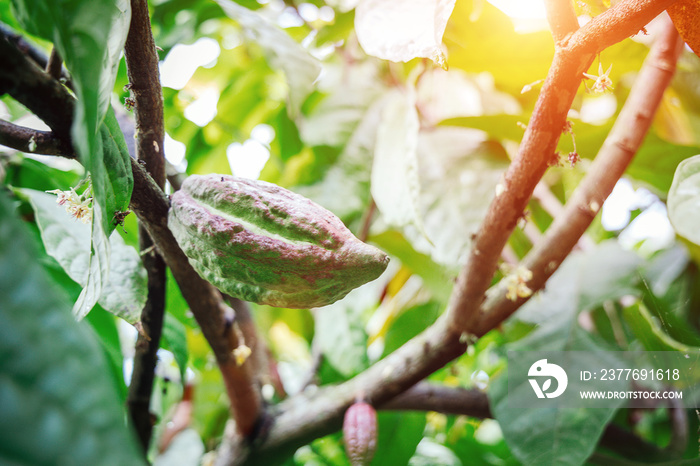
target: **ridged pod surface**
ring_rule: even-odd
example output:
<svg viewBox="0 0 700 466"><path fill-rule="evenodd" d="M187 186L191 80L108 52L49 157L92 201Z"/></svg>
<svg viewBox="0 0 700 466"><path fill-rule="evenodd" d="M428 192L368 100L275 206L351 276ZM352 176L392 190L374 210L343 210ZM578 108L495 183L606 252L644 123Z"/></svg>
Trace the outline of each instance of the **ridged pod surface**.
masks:
<svg viewBox="0 0 700 466"><path fill-rule="evenodd" d="M343 434L346 453L352 466L364 466L369 465L374 455L377 444L377 415L375 409L369 404L363 401L358 401L349 407L345 413L343 425Z"/></svg>
<svg viewBox="0 0 700 466"><path fill-rule="evenodd" d="M247 301L280 307L305 308L325 306L340 299L353 289L376 278L385 270L389 259L382 251L357 239L334 214L306 198L271 183L223 175L191 175L172 197L168 225L192 265L201 276L225 293Z"/></svg>

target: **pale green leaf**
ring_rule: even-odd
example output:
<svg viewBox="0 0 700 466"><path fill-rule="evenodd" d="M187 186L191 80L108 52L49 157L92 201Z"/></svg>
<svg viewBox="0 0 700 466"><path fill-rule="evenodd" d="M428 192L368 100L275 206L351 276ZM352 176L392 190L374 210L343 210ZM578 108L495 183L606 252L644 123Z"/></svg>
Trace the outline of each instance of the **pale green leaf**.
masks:
<svg viewBox="0 0 700 466"><path fill-rule="evenodd" d="M609 241L586 253L580 253L570 256L548 282L544 291L530 299L516 314L519 319L538 324L535 330L509 348L513 350L540 351L570 351L571 367L585 367L582 360L593 352L608 349L605 345L580 327L578 323L579 313L621 296L638 294L637 285L641 260L635 253L623 250L615 241ZM551 464L580 465L592 453L605 427L624 400L619 400L617 406L589 408L572 408L554 398L550 407L532 406L517 398L518 393L533 393L526 378L508 383L507 377L498 377L489 393L492 408L512 452L525 465ZM610 360L601 362L606 367L624 367L609 353L600 353ZM570 376L567 391L577 391L580 381ZM622 386L611 390L627 388Z"/></svg>
<svg viewBox="0 0 700 466"><path fill-rule="evenodd" d="M321 70L321 65L308 51L272 22L257 13L229 0L216 0L227 15L239 23L248 37L262 47L267 54L272 67L280 69L284 72L289 86L289 111L292 118L296 117L306 96L312 91L313 85Z"/></svg>
<svg viewBox="0 0 700 466"><path fill-rule="evenodd" d="M105 245L97 244L102 251L100 254L91 253L91 241L90 227L75 220L60 206L56 205L56 196L27 188L21 191L28 196L33 207L47 253L56 259L70 277L84 288L76 306L78 319L84 317L97 301L107 310L131 323L137 322L147 297L146 272L142 264L138 253L133 247L126 245L118 233L111 236L109 242L112 258L107 271L104 267L104 262L96 260L105 254Z"/></svg>
<svg viewBox="0 0 700 466"><path fill-rule="evenodd" d="M430 255L434 261L456 270L464 261L471 243L471 235L477 231L495 194L497 185L500 181L509 161L505 150L499 143L487 140L482 132L461 128L434 128L420 132L418 140L417 154L420 177L419 215L424 225L425 234L411 227L404 228L404 233L418 251ZM428 243L426 236L432 243Z"/></svg>
<svg viewBox="0 0 700 466"><path fill-rule="evenodd" d="M585 253L575 253L569 256L554 275L549 279L544 290L533 297L519 309L516 315L518 319L539 325L536 330L520 342L524 345L540 340L548 342L547 350L572 350L571 345L576 343L570 339L571 328L576 325L578 314L584 310L590 310L608 300L617 299L626 295L639 295L637 284L640 278L639 269L642 259L633 252L625 250L615 241L611 240L600 244L594 249Z"/></svg>
<svg viewBox="0 0 700 466"><path fill-rule="evenodd" d="M344 377L352 377L368 367L369 363L367 352L367 335L362 324L360 312L352 303L352 297L337 302L320 310L316 315L316 337L320 348L327 362Z"/></svg>
<svg viewBox="0 0 700 466"><path fill-rule="evenodd" d="M205 452L205 447L199 434L193 429L189 428L184 430L175 436L167 449L156 457L152 466L197 466L201 463L202 457Z"/></svg>
<svg viewBox="0 0 700 466"><path fill-rule="evenodd" d="M374 158L371 177L371 192L374 200L385 221L391 225L400 227L411 224L422 230L422 221L418 212L418 199L420 188L417 154L418 135L420 124L415 105L415 90L409 88L404 91L396 89L390 92L385 97L381 120L377 132Z"/></svg>
<svg viewBox="0 0 700 466"><path fill-rule="evenodd" d="M378 99L384 90L380 80L378 67L375 60L350 65L344 62L324 64L324 76L318 80L318 91L326 94L321 101L308 112L302 119L300 123L300 132L302 140L308 145L313 146L323 145L334 146L341 146L345 145L362 120L370 105Z"/></svg>
<svg viewBox="0 0 700 466"><path fill-rule="evenodd" d="M455 5L455 0L416 0L409 2L398 0L362 0L356 8L355 21L355 28L359 42L367 54L380 58L397 62L406 62L418 57L429 58L441 67L446 68L446 59L441 47L443 35L449 18Z"/></svg>
<svg viewBox="0 0 700 466"><path fill-rule="evenodd" d="M76 323L70 313L70 303L47 276L28 240L30 233L15 215L6 196L0 195L0 282L0 422L0 464L72 464L139 465L144 463L131 434L124 425L125 413L110 377L103 353L91 332L82 324Z"/></svg>
<svg viewBox="0 0 700 466"><path fill-rule="evenodd" d="M668 197L668 212L670 221L678 234L687 240L700 245L700 154L682 161L677 167Z"/></svg>

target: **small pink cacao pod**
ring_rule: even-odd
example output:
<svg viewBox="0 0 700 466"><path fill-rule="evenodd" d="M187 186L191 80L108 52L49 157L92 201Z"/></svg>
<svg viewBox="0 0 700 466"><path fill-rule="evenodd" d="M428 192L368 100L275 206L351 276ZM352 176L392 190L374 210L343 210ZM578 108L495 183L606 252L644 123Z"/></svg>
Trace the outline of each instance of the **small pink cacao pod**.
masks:
<svg viewBox="0 0 700 466"><path fill-rule="evenodd" d="M191 175L172 196L168 225L195 270L205 279L225 293L247 301L281 307L304 308L325 306L342 298L351 290L378 277L385 270L389 259L381 250L357 240L335 215L307 198L268 182L218 175Z"/></svg>
<svg viewBox="0 0 700 466"><path fill-rule="evenodd" d="M346 453L352 466L365 466L369 465L374 455L377 444L377 415L375 409L368 403L361 401L355 403L348 408L345 414L343 426L343 433Z"/></svg>

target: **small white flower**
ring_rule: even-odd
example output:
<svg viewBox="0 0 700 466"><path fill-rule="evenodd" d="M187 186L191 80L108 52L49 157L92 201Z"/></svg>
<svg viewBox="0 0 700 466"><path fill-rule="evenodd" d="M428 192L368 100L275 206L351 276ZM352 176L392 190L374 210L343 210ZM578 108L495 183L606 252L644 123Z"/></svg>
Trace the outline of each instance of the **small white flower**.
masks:
<svg viewBox="0 0 700 466"><path fill-rule="evenodd" d="M589 73L582 73L586 78L595 80L595 83L593 85L593 93L604 93L609 90L613 90L612 80L609 77L612 67L612 63L605 73L603 73L602 63L599 63L599 74L598 76L587 74Z"/></svg>
<svg viewBox="0 0 700 466"><path fill-rule="evenodd" d="M66 211L74 218L88 225L92 220L92 197L83 197L77 194L74 188L70 188L69 191L56 190L46 191L47 193L56 194L57 196L57 204L61 206L65 206ZM87 195L83 192L83 196Z"/></svg>

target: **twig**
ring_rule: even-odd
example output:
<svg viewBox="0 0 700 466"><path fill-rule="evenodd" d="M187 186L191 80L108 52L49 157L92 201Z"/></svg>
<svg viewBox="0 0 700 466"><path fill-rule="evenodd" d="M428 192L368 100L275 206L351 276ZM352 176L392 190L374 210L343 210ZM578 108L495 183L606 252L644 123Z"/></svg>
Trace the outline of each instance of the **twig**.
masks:
<svg viewBox="0 0 700 466"><path fill-rule="evenodd" d="M675 70L675 65L682 50L682 43L672 23L668 21L667 26L652 48L611 131L585 177L568 202L563 213L556 218L545 234L543 239L530 252L523 261L524 265L534 273L527 286L534 290L540 289L571 251L584 233L634 156L647 133L664 92L670 82ZM477 331L478 335L484 334L507 317L526 301L526 297L514 302L505 299L503 293L494 293L484 307L484 314Z"/></svg>
<svg viewBox="0 0 700 466"><path fill-rule="evenodd" d="M460 273L448 309L452 326L459 332L476 333L480 318L480 310L503 248L527 205L534 189L546 170L554 152L565 123L567 114L581 81L582 75L589 67L596 54L608 46L636 33L652 19L664 10L674 0L623 0L582 27L558 42L552 66L545 81L530 122L527 128L518 154L509 167L505 175L502 192L493 200L473 243L467 263Z"/></svg>
<svg viewBox="0 0 700 466"><path fill-rule="evenodd" d="M151 30L147 0L131 0L132 16L125 46L125 55L131 91L135 101L136 131L136 158L144 162L147 171L162 191L165 185L165 159L163 155L164 130L162 92L159 78L158 59ZM131 418L144 452L148 451L153 427L150 411L151 398L165 310L166 278L166 265L161 255L154 251L142 256L148 279L148 298L141 314L141 322L146 334L139 334L135 349L134 368L127 401ZM139 241L141 251L152 249L154 244L143 224L139 221Z"/></svg>
<svg viewBox="0 0 700 466"><path fill-rule="evenodd" d="M22 152L49 155L59 155L69 157L76 157L72 147L63 140L58 138L50 131L42 131L20 126L0 119L0 144L17 150Z"/></svg>
<svg viewBox="0 0 700 466"><path fill-rule="evenodd" d="M46 66L46 72L52 77L57 80L61 79L63 70L62 59L56 47L53 47Z"/></svg>

